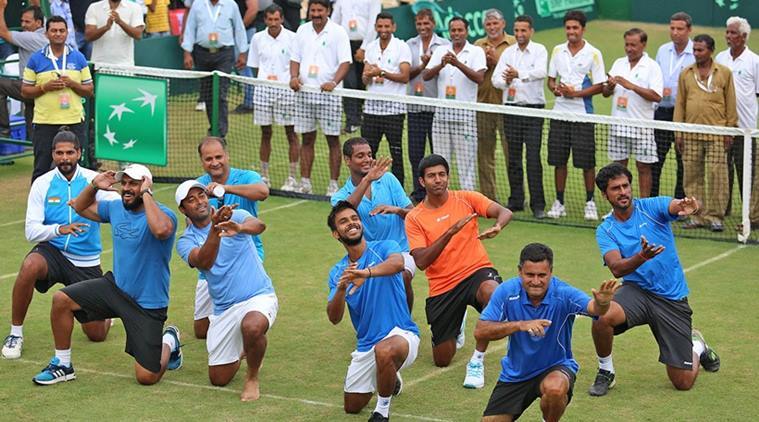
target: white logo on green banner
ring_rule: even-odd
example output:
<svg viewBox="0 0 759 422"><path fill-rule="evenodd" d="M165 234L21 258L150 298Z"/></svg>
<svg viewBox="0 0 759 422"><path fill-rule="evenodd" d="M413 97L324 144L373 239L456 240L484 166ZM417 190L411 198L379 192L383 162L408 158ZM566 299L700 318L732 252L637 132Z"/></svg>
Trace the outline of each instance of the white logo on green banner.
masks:
<svg viewBox="0 0 759 422"><path fill-rule="evenodd" d="M96 158L165 166L167 162L167 131L166 119L167 115L166 80L161 80L113 75L98 74L96 81L96 107L95 116Z"/></svg>

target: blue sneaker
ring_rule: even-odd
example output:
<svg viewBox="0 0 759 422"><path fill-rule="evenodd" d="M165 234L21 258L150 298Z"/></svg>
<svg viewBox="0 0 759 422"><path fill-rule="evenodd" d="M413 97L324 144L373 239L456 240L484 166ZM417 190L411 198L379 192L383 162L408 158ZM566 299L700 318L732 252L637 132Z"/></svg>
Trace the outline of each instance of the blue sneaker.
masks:
<svg viewBox="0 0 759 422"><path fill-rule="evenodd" d="M169 360L167 367L168 370L176 370L182 367L183 361L183 356L181 348L180 339L180 334L179 330L176 326L170 325L164 331L164 335L168 334L173 336L175 340L176 346L175 350L172 351L170 355Z"/></svg>
<svg viewBox="0 0 759 422"><path fill-rule="evenodd" d="M49 385L65 381L70 381L76 379L76 376L73 367L73 365L67 366L60 365L60 361L57 357L53 357L47 367L46 367L32 379L34 383L40 385Z"/></svg>

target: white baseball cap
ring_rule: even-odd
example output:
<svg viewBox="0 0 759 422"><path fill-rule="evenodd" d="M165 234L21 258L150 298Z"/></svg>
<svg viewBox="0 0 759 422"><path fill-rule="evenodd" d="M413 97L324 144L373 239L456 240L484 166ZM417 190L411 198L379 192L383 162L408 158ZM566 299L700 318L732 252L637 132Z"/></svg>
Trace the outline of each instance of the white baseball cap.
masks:
<svg viewBox="0 0 759 422"><path fill-rule="evenodd" d="M124 175L126 175L133 179L137 180L141 180L145 177L152 179L152 175L150 171L146 166L139 164L130 164L122 170L116 173L115 179L119 182L121 182Z"/></svg>
<svg viewBox="0 0 759 422"><path fill-rule="evenodd" d="M206 187L201 183L196 180L187 180L179 185L177 189L175 194L175 198L177 205L181 205L182 200L186 198L192 188L199 188L205 191Z"/></svg>

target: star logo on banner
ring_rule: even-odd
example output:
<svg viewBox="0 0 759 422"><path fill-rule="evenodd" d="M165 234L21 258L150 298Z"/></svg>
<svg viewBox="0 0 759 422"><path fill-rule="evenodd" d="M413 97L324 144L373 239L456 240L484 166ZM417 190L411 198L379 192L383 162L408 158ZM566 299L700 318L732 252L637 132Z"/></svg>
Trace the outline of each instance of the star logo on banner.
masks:
<svg viewBox="0 0 759 422"><path fill-rule="evenodd" d="M123 148L124 150L129 149L134 147L134 146L137 142L138 141L134 139L130 139L128 142L123 145Z"/></svg>
<svg viewBox="0 0 759 422"><path fill-rule="evenodd" d="M122 115L124 112L133 113L135 112L125 106L125 103L122 103L117 105L112 105L110 106L113 110L110 115L108 119L109 120L110 120L115 116L117 116L119 121L121 121Z"/></svg>
<svg viewBox="0 0 759 422"><path fill-rule="evenodd" d="M151 116L154 115L155 109L155 104L157 96L150 93L142 89L138 88L137 90L143 95L141 97L133 98L132 101L142 101L139 107L143 107L150 104L151 112Z"/></svg>
<svg viewBox="0 0 759 422"><path fill-rule="evenodd" d="M116 139L115 136L115 132L112 132L108 124L106 127L106 131L103 135L108 142L112 146L119 143Z"/></svg>

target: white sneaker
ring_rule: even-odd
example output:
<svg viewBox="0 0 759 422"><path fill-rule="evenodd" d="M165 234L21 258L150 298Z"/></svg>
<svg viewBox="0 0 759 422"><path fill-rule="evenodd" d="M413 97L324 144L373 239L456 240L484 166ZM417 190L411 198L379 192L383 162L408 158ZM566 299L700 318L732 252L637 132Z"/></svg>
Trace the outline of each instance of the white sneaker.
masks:
<svg viewBox="0 0 759 422"><path fill-rule="evenodd" d="M206 111L206 106L205 102L200 101L196 103L195 110L196 111Z"/></svg>
<svg viewBox="0 0 759 422"><path fill-rule="evenodd" d="M588 201L587 200L584 210L584 216L585 220L598 220L598 216L597 209L595 202L592 200Z"/></svg>
<svg viewBox="0 0 759 422"><path fill-rule="evenodd" d="M563 204L556 199L553 204L550 210L545 214L550 218L557 219L566 216L566 210Z"/></svg>
<svg viewBox="0 0 759 422"><path fill-rule="evenodd" d="M467 365L466 376L463 385L464 388L472 389L476 389L483 388L485 384L484 373L484 364L479 362L470 361Z"/></svg>
<svg viewBox="0 0 759 422"><path fill-rule="evenodd" d="M313 189L311 183L304 180L300 183L300 187L299 192L305 194L311 194L313 193Z"/></svg>
<svg viewBox="0 0 759 422"><path fill-rule="evenodd" d="M394 396L399 396L401 393L403 389L403 380L399 371L397 371L396 374L396 381L393 393L391 394Z"/></svg>
<svg viewBox="0 0 759 422"><path fill-rule="evenodd" d="M459 333L456 340L456 349L459 350L463 348L465 344L465 340L466 338L465 333L467 314L468 311L465 311L464 317L463 317Z"/></svg>
<svg viewBox="0 0 759 422"><path fill-rule="evenodd" d="M271 183L269 178L267 177L263 177L262 175L262 181L267 187L271 188Z"/></svg>
<svg viewBox="0 0 759 422"><path fill-rule="evenodd" d="M330 181L326 192L326 196L330 197L334 195L339 189L339 187L336 181Z"/></svg>
<svg viewBox="0 0 759 422"><path fill-rule="evenodd" d="M23 337L16 336L12 335L8 335L5 339L3 343L2 352L2 357L5 359L20 359L23 346Z"/></svg>
<svg viewBox="0 0 759 422"><path fill-rule="evenodd" d="M294 177L290 176L286 179L286 180L285 184L279 189L283 191L293 192L297 191L299 187Z"/></svg>

